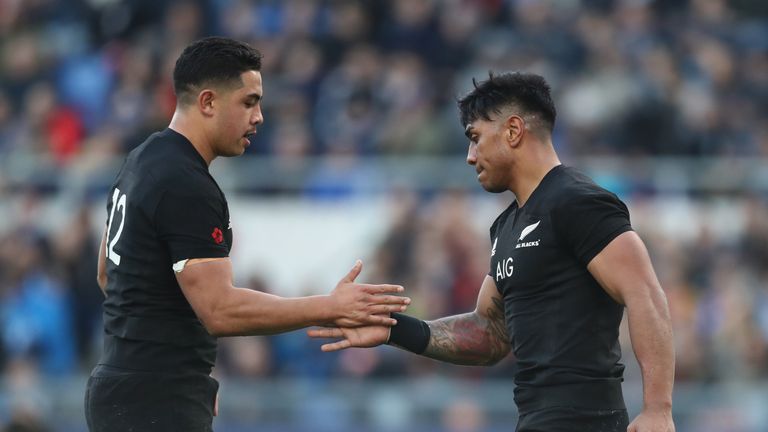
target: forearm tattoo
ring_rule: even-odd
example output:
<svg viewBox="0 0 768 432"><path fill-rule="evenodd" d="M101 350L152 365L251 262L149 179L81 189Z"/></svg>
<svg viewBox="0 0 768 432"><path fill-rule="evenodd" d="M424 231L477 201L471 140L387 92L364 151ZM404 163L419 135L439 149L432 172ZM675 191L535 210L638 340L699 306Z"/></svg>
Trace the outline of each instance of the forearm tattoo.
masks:
<svg viewBox="0 0 768 432"><path fill-rule="evenodd" d="M469 365L492 365L508 354L510 347L510 343L505 323L504 312L504 306L501 299L493 298L493 304L486 312L486 317L475 312L452 316L428 322L431 333L430 341L423 355L431 358L456 364Z"/></svg>

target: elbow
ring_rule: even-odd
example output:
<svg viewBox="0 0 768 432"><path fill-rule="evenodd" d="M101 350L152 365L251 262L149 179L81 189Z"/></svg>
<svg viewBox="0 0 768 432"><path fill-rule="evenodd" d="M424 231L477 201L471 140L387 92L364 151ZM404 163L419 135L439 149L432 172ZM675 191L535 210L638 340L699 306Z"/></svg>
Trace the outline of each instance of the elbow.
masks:
<svg viewBox="0 0 768 432"><path fill-rule="evenodd" d="M220 319L216 318L215 314L210 313L203 316L198 317L201 323L206 330L211 336L215 337L219 337L228 336L229 334L224 322Z"/></svg>
<svg viewBox="0 0 768 432"><path fill-rule="evenodd" d="M238 320L230 313L228 313L228 308L216 307L212 307L198 314L198 319L209 334L214 337L223 337L245 335L242 331L238 329Z"/></svg>
<svg viewBox="0 0 768 432"><path fill-rule="evenodd" d="M205 326L206 329L211 336L217 338L228 336L227 332L221 329L209 327L210 326Z"/></svg>
<svg viewBox="0 0 768 432"><path fill-rule="evenodd" d="M493 354L486 358L484 363L481 365L484 366L489 367L494 366L500 362L501 360L505 358L507 353L493 353Z"/></svg>
<svg viewBox="0 0 768 432"><path fill-rule="evenodd" d="M502 358L503 357L496 357L488 360L486 364L484 364L484 366L490 367L494 366L500 362Z"/></svg>
<svg viewBox="0 0 768 432"><path fill-rule="evenodd" d="M640 293L648 293L644 295L628 296L626 306L629 311L637 310L643 313L649 314L652 318L668 322L671 320L668 302L666 295L660 285L656 284L649 284L645 290L636 290Z"/></svg>
<svg viewBox="0 0 768 432"><path fill-rule="evenodd" d="M496 365L508 355L511 349L510 345L493 345L489 340L489 344L484 345L491 348L490 350L486 351L481 355L477 357L475 362L472 362L476 365L487 367L490 367Z"/></svg>
<svg viewBox="0 0 768 432"><path fill-rule="evenodd" d="M224 328L218 324L209 323L203 322L203 326L210 335L217 338L220 337L228 336L228 332Z"/></svg>

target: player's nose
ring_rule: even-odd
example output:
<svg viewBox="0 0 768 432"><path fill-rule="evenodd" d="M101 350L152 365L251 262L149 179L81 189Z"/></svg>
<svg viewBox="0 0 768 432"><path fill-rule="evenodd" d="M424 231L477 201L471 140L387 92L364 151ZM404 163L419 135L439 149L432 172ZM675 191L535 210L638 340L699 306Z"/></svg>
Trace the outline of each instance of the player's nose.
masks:
<svg viewBox="0 0 768 432"><path fill-rule="evenodd" d="M260 107L258 107L254 112L250 120L253 125L263 124L264 120L264 117Z"/></svg>
<svg viewBox="0 0 768 432"><path fill-rule="evenodd" d="M466 160L469 165L475 165L477 161L477 154L476 145L474 144L470 144L469 146Z"/></svg>

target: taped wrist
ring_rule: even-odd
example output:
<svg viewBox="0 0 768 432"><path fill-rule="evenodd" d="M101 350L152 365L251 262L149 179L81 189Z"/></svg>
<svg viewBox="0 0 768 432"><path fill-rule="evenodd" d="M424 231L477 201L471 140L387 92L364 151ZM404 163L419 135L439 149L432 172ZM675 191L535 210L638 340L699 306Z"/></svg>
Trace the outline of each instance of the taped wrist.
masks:
<svg viewBox="0 0 768 432"><path fill-rule="evenodd" d="M398 313L392 313L391 315L397 322L396 326L391 327L390 337L387 343L404 349L417 354L422 354L425 350L429 342L431 334L429 327L425 321L406 315Z"/></svg>

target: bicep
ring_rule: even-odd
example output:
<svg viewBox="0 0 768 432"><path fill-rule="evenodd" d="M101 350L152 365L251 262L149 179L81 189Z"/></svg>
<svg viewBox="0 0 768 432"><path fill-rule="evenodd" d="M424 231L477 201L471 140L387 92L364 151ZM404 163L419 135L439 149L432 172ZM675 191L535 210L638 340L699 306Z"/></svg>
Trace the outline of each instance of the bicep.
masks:
<svg viewBox="0 0 768 432"><path fill-rule="evenodd" d="M486 275L481 286L479 293L475 312L485 318L491 321L500 321L504 325L504 306L502 297L498 290L494 279L490 276Z"/></svg>
<svg viewBox="0 0 768 432"><path fill-rule="evenodd" d="M661 292L661 288L652 266L648 252L639 236L633 231L627 231L616 237L607 245L589 262L587 269L609 295L620 304L627 305L635 298L646 297L656 291Z"/></svg>
<svg viewBox="0 0 768 432"><path fill-rule="evenodd" d="M198 317L204 324L210 322L219 302L223 300L232 287L232 267L230 258L204 258L202 259L191 259L187 261L182 269L176 272L176 278L185 297Z"/></svg>

